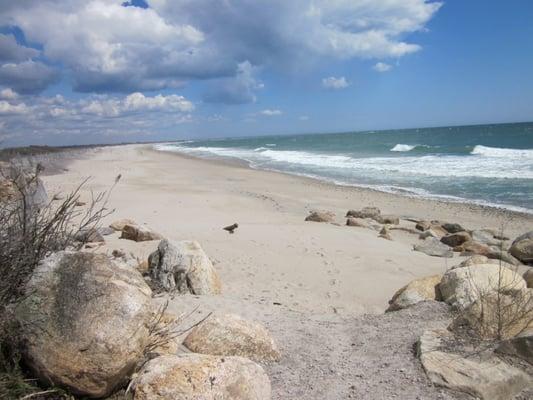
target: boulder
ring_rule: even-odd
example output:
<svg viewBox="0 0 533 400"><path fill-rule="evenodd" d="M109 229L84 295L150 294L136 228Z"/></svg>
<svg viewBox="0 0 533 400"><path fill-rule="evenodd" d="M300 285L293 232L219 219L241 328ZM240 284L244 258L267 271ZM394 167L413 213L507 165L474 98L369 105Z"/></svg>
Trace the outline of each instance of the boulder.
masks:
<svg viewBox="0 0 533 400"><path fill-rule="evenodd" d="M526 282L527 287L529 288L533 288L533 269L529 269L523 274L523 278Z"/></svg>
<svg viewBox="0 0 533 400"><path fill-rule="evenodd" d="M132 240L138 242L157 240L161 240L163 237L159 234L155 232L144 226L134 225L127 224L123 227L121 236L119 238L124 239Z"/></svg>
<svg viewBox="0 0 533 400"><path fill-rule="evenodd" d="M419 239L424 240L431 237L434 238L438 239L442 236L439 236L433 229L429 229L420 233L419 238Z"/></svg>
<svg viewBox="0 0 533 400"><path fill-rule="evenodd" d="M480 255L474 255L461 262L461 263L457 265L452 267L451 269L466 267L474 265L485 264L489 264L493 262L488 258L488 257Z"/></svg>
<svg viewBox="0 0 533 400"><path fill-rule="evenodd" d="M506 267L493 264L477 264L470 266L448 270L443 276L439 286L444 301L451 305L461 309L465 309L483 296L493 292L498 291L503 294L512 294L517 293L526 289L526 284L523 278L518 274L512 270Z"/></svg>
<svg viewBox="0 0 533 400"><path fill-rule="evenodd" d="M442 226L441 227L449 233L456 233L461 232L466 230L460 225L456 223L444 223L440 225Z"/></svg>
<svg viewBox="0 0 533 400"><path fill-rule="evenodd" d="M271 390L269 378L261 367L250 360L240 357L221 357L197 354L181 354L161 356L148 361L132 382L131 386L134 393L134 400L271 400Z"/></svg>
<svg viewBox="0 0 533 400"><path fill-rule="evenodd" d="M528 330L533 330L533 294L529 289L524 291L508 294L493 292L483 295L477 300L462 311L454 320L450 328L455 331L467 331L469 335L486 340L496 340L509 339Z"/></svg>
<svg viewBox="0 0 533 400"><path fill-rule="evenodd" d="M496 252L492 248L485 244L480 243L472 241L467 241L461 245L463 253L466 255L482 255L491 258L490 256Z"/></svg>
<svg viewBox="0 0 533 400"><path fill-rule="evenodd" d="M430 238L425 239L422 243L414 245L413 249L416 251L422 252L430 256L443 257L449 258L453 257L453 253L450 247L442 243L436 238L428 237Z"/></svg>
<svg viewBox="0 0 533 400"><path fill-rule="evenodd" d="M390 230L386 227L388 226L383 226L379 233L379 237L382 238L389 240L392 240L391 233L390 235Z"/></svg>
<svg viewBox="0 0 533 400"><path fill-rule="evenodd" d="M422 232L427 230L430 229L431 225L432 224L428 221L423 220L418 222L417 221L415 228L420 231L422 231Z"/></svg>
<svg viewBox="0 0 533 400"><path fill-rule="evenodd" d="M370 226L369 222L365 219L353 217L349 217L346 222L346 225L349 226L366 228L370 228Z"/></svg>
<svg viewBox="0 0 533 400"><path fill-rule="evenodd" d="M400 222L399 217L395 216L387 215L379 215L373 218L378 222L382 224L397 225L399 225Z"/></svg>
<svg viewBox="0 0 533 400"><path fill-rule="evenodd" d="M157 250L150 255L148 260L150 273L153 283L159 288L168 291L176 291L180 293L190 293L199 295L212 294L219 294L221 290L221 284L217 273L208 257L203 250L198 242L194 241L188 241L172 242L165 239L160 242Z"/></svg>
<svg viewBox="0 0 533 400"><path fill-rule="evenodd" d="M239 316L232 314L213 314L193 329L186 338L184 344L187 348L196 353L224 356L242 356L259 362L268 361L278 361L281 356L277 346L270 334L262 324L244 319Z"/></svg>
<svg viewBox="0 0 533 400"><path fill-rule="evenodd" d="M409 307L423 301L427 301L432 300L437 301L441 300L441 297L439 288L439 284L442 278L442 275L434 275L431 276L413 280L408 284L397 291L389 302L389 307L386 311L395 311Z"/></svg>
<svg viewBox="0 0 533 400"><path fill-rule="evenodd" d="M499 353L511 355L522 359L526 361L531 364L533 364L533 330L529 330L524 332L513 338L504 341L500 344L496 350Z"/></svg>
<svg viewBox="0 0 533 400"><path fill-rule="evenodd" d="M449 234L440 238L441 242L451 247L454 247L459 246L466 242L471 240L472 239L469 233L467 232L459 232L457 233Z"/></svg>
<svg viewBox="0 0 533 400"><path fill-rule="evenodd" d="M533 238L526 237L520 240L515 240L512 245L509 251L514 257L526 264L533 263Z"/></svg>
<svg viewBox="0 0 533 400"><path fill-rule="evenodd" d="M126 225L137 225L136 222L130 219L120 219L122 220L118 220L110 224L109 227L115 230L116 231L122 231Z"/></svg>
<svg viewBox="0 0 533 400"><path fill-rule="evenodd" d="M491 246L496 246L500 247L502 245L502 241L498 239L494 238L493 234L489 231L485 230L473 230L471 233L472 240L479 243L485 244Z"/></svg>
<svg viewBox="0 0 533 400"><path fill-rule="evenodd" d="M137 271L112 262L106 255L80 252L58 252L43 260L37 267L33 276L27 286L27 296L17 308L16 314L21 326L20 334L24 344L23 353L25 364L46 384L63 386L79 396L102 397L109 395L118 386L124 383L142 357L149 338L147 326L152 317L151 291Z"/></svg>
<svg viewBox="0 0 533 400"><path fill-rule="evenodd" d="M94 228L90 228L88 229L83 229L76 233L75 238L78 241L84 243L100 243L105 242L104 238L98 230Z"/></svg>
<svg viewBox="0 0 533 400"><path fill-rule="evenodd" d="M364 207L361 211L355 210L349 210L346 215L346 217L364 218L368 218L375 219L380 216L381 212L379 208L375 207Z"/></svg>
<svg viewBox="0 0 533 400"><path fill-rule="evenodd" d="M452 334L446 330L432 330L424 332L419 340L417 348L420 359L427 376L434 384L469 394L483 400L510 400L517 394L531 385L531 377L518 369L502 362L496 357L490 357L486 359L481 359L474 357L462 357L461 355L444 351L445 347L445 342L453 340Z"/></svg>
<svg viewBox="0 0 533 400"><path fill-rule="evenodd" d="M97 231L100 235L105 236L111 235L115 233L115 231L113 228L109 227L99 227L98 226Z"/></svg>
<svg viewBox="0 0 533 400"><path fill-rule="evenodd" d="M329 223L334 222L335 216L335 214L331 212L327 211L312 211L305 219L305 221L320 222L325 222Z"/></svg>

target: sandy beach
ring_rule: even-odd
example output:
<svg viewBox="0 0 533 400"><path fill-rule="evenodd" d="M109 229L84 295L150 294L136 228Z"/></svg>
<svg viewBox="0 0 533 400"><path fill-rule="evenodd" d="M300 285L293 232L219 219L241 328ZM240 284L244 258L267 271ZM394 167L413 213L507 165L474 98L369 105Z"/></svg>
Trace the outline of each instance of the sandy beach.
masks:
<svg viewBox="0 0 533 400"><path fill-rule="evenodd" d="M84 179L90 177L82 192L82 200L89 201L92 193L110 189L117 174L123 176L109 198L109 207L116 211L104 221L104 225L121 218L130 218L153 229L171 240L197 240L212 260L223 284L221 296L180 296L171 300L170 309L180 313L199 305L198 317L212 310L224 310L263 322L279 342L284 356L281 362L267 367L271 379L274 399L403 398L464 398L432 386L412 353L412 346L423 327L438 326L441 321L430 318L432 309L416 309L381 315L395 291L415 278L437 274L462 261L458 256L450 259L429 256L411 249L418 236L407 231L415 227L407 218L457 222L469 229L504 227L505 234L512 238L532 228L533 216L467 204L439 202L405 197L358 188L337 186L309 179L272 172L253 170L244 165L197 159L156 151L147 145L130 145L90 150L83 157L69 162L65 173L44 177L49 193L71 191ZM406 230L392 230L392 241L380 238L375 230L345 226L345 212L367 206L377 206L385 213L403 217L401 224ZM145 260L156 247L157 241L138 243L120 239L116 235L106 236L106 245L93 251L110 253L113 249L124 249ZM336 224L303 221L311 210L329 210L336 214ZM236 222L240 225L234 235L229 234L221 228ZM375 344L377 336L382 339L379 345Z"/></svg>

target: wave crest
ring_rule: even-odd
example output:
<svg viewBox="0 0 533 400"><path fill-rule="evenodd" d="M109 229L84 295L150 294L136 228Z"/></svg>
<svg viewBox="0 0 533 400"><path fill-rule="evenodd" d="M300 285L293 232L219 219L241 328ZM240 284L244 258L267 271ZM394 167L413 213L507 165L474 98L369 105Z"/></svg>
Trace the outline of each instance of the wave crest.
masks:
<svg viewBox="0 0 533 400"><path fill-rule="evenodd" d="M533 149L517 149L501 148L489 147L481 145L476 145L470 154L475 155L485 156L492 157L506 157L533 158Z"/></svg>
<svg viewBox="0 0 533 400"><path fill-rule="evenodd" d="M407 152L412 150L416 148L418 146L414 145L401 144L397 144L392 148L389 150L392 152Z"/></svg>

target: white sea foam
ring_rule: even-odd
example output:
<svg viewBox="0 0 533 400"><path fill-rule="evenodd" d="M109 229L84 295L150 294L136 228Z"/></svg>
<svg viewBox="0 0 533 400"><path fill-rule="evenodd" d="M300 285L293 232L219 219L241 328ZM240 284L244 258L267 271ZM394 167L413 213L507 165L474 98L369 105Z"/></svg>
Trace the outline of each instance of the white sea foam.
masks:
<svg viewBox="0 0 533 400"><path fill-rule="evenodd" d="M497 157L501 158L506 157L517 158L529 158L533 163L533 149L519 149L499 148L476 145L470 154L474 155L478 155L492 157Z"/></svg>
<svg viewBox="0 0 533 400"><path fill-rule="evenodd" d="M462 178L482 178L533 179L533 158L516 156L517 157L487 156L481 157L449 155L434 155L395 157L380 157L354 158L347 155L315 153L302 151L284 151L260 148L254 150L235 148L209 147L191 147L171 145L155 145L160 150L175 151L204 156L217 156L237 158L241 159L263 168L273 167L280 168L299 165L305 168L317 169L338 170L340 174L364 174L369 177L388 174L392 177L419 176L449 178L455 177ZM529 150L516 150L524 152Z"/></svg>
<svg viewBox="0 0 533 400"><path fill-rule="evenodd" d="M391 147L390 151L395 152L407 152L412 150L416 148L418 146L414 145L401 144L396 144L392 149Z"/></svg>

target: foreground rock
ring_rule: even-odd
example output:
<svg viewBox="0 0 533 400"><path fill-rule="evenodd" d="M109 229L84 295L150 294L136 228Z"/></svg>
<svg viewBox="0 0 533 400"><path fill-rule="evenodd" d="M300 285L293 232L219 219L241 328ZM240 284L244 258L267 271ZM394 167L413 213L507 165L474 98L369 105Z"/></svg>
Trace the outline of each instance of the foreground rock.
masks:
<svg viewBox="0 0 533 400"><path fill-rule="evenodd" d="M93 228L89 228L91 229L83 229L76 233L75 238L78 241L84 243L101 243L105 242L105 240L101 233L97 229Z"/></svg>
<svg viewBox="0 0 533 400"><path fill-rule="evenodd" d="M450 247L442 243L438 239L431 237L427 237L422 243L414 245L414 250L417 251L422 252L428 255L432 256L449 258L453 257L453 252Z"/></svg>
<svg viewBox="0 0 533 400"><path fill-rule="evenodd" d="M533 294L529 289L511 294L506 294L494 292L483 295L476 301L460 312L460 314L454 321L451 326L452 330L459 332L468 332L468 336L472 336L486 340L496 340L509 339L526 331L533 330Z"/></svg>
<svg viewBox="0 0 533 400"><path fill-rule="evenodd" d="M440 225L442 226L441 227L449 233L452 233L450 234L461 232L466 230L460 225L456 223L444 223Z"/></svg>
<svg viewBox="0 0 533 400"><path fill-rule="evenodd" d="M325 211L312 211L305 219L305 221L320 222L324 222L329 223L334 222L335 218L335 214L333 212Z"/></svg>
<svg viewBox="0 0 533 400"><path fill-rule="evenodd" d="M105 255L79 252L61 252L48 257L39 264L27 288L28 296L17 309L17 317L21 324L21 336L24 341L24 362L44 383L66 387L75 394L96 397L107 396L128 377L140 359L148 340L147 325L152 315L151 291L137 271L111 262Z"/></svg>
<svg viewBox="0 0 533 400"><path fill-rule="evenodd" d="M198 353L225 356L240 356L249 358L255 361L276 361L280 359L280 353L276 344L271 336L264 326L256 322L248 321L236 315L230 314L213 314L194 329L185 339L184 345L192 351Z"/></svg>
<svg viewBox="0 0 533 400"><path fill-rule="evenodd" d="M476 264L470 266L448 270L444 275L440 283L439 287L444 301L460 309L464 309L484 296L498 291L503 294L508 294L512 295L520 292L526 290L526 284L523 278L519 274L508 268L494 264Z"/></svg>
<svg viewBox="0 0 533 400"><path fill-rule="evenodd" d="M531 385L531 377L518 369L504 363L495 357L481 360L473 357L463 357L457 354L445 352L445 341L453 340L451 333L446 330L432 330L424 332L418 343L418 354L427 375L434 384L467 393L477 398L485 400L504 400L511 399L517 394Z"/></svg>
<svg viewBox="0 0 533 400"><path fill-rule="evenodd" d="M511 254L513 256L521 261L526 264L533 263L533 231L531 231L517 238L513 243L509 251Z"/></svg>
<svg viewBox="0 0 533 400"><path fill-rule="evenodd" d="M516 337L503 341L496 350L497 352L514 356L522 359L533 365L533 330L530 330L523 332Z"/></svg>
<svg viewBox="0 0 533 400"><path fill-rule="evenodd" d="M440 301L441 299L440 291L438 287L443 275L435 275L433 276L417 279L416 279L411 282L397 291L389 302L389 307L387 311L395 311L409 307L423 301L432 300Z"/></svg>
<svg viewBox="0 0 533 400"><path fill-rule="evenodd" d="M271 390L269 378L261 367L248 359L237 357L220 357L195 354L183 354L181 355L167 355L150 360L139 373L132 383L135 400L269 400L271 396Z"/></svg>
<svg viewBox="0 0 533 400"><path fill-rule="evenodd" d="M221 284L217 273L208 257L203 250L198 242L194 241L188 241L172 242L166 239L160 242L158 249L149 256L149 269L152 281L157 287L167 291L176 291L180 293L190 293L199 295L214 294L219 294L221 290Z"/></svg>
<svg viewBox="0 0 533 400"><path fill-rule="evenodd" d="M144 226L134 225L128 224L123 227L122 232L121 239L127 239L139 242L157 240L163 239L163 237L159 234Z"/></svg>

